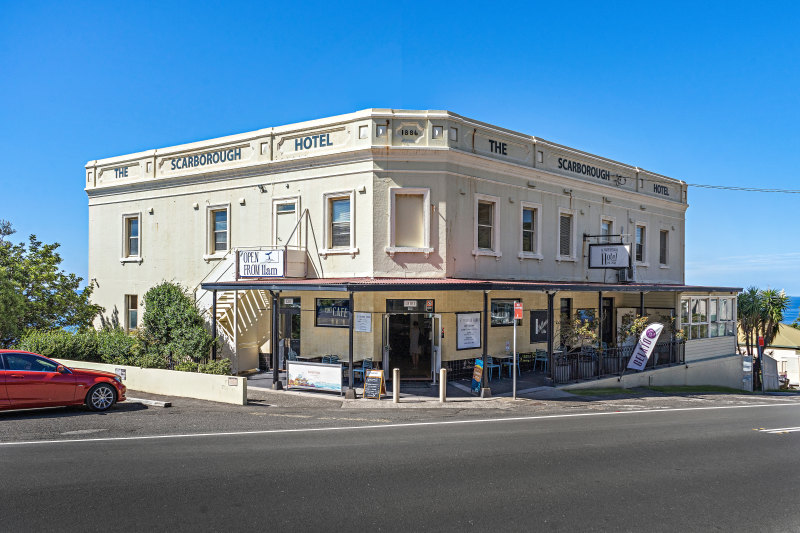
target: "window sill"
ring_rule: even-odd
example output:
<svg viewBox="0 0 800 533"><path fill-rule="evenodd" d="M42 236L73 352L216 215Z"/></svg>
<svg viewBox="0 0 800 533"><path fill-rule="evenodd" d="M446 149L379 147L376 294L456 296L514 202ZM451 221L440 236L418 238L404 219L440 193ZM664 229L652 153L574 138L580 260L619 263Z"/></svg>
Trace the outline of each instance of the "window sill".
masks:
<svg viewBox="0 0 800 533"><path fill-rule="evenodd" d="M433 248L427 247L395 247L392 246L384 248L386 253L393 257L397 253L425 253L426 258L434 251Z"/></svg>
<svg viewBox="0 0 800 533"><path fill-rule="evenodd" d="M125 263L134 263L141 264L144 258L140 257L122 257L124 258L120 258L120 263L124 264Z"/></svg>
<svg viewBox="0 0 800 533"><path fill-rule="evenodd" d="M637 262L635 263L636 267L644 267L646 268L650 266L648 262Z"/></svg>
<svg viewBox="0 0 800 533"><path fill-rule="evenodd" d="M662 264L658 267L661 269L670 269L670 267L671 266Z"/></svg>
<svg viewBox="0 0 800 533"><path fill-rule="evenodd" d="M359 248L335 248L333 249L324 249L319 251L319 255L324 258L330 255L344 255L348 254L354 256L359 253Z"/></svg>
<svg viewBox="0 0 800 533"><path fill-rule="evenodd" d="M473 249L472 254L477 257L478 256L490 256L495 257L498 261L502 256L502 252L492 250L484 249Z"/></svg>
<svg viewBox="0 0 800 533"><path fill-rule="evenodd" d="M520 260L525 259L534 259L539 261L543 260L543 258L542 254L538 253L526 252L521 252L517 255Z"/></svg>
<svg viewBox="0 0 800 533"><path fill-rule="evenodd" d="M220 260L224 258L227 254L227 251L223 252L225 253L205 254L203 256L203 260L207 262L214 260Z"/></svg>
<svg viewBox="0 0 800 533"><path fill-rule="evenodd" d="M557 262L577 262L577 258L576 257L568 256L557 256L556 259Z"/></svg>

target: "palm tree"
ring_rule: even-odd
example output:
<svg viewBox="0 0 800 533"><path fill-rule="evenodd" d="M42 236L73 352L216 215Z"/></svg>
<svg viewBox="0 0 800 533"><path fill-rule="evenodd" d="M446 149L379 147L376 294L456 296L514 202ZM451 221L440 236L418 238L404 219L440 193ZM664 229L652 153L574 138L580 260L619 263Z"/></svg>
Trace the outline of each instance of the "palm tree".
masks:
<svg viewBox="0 0 800 533"><path fill-rule="evenodd" d="M765 347L770 345L773 341L778 332L780 324L789 305L789 298L783 290L779 291L772 289L761 290L761 307L759 319L764 338Z"/></svg>
<svg viewBox="0 0 800 533"><path fill-rule="evenodd" d="M739 295L737 299L737 313L740 327L744 335L746 348L748 354L752 354L752 348L754 345L754 332L757 337L758 319L760 313L761 301L760 291L755 286L751 286Z"/></svg>

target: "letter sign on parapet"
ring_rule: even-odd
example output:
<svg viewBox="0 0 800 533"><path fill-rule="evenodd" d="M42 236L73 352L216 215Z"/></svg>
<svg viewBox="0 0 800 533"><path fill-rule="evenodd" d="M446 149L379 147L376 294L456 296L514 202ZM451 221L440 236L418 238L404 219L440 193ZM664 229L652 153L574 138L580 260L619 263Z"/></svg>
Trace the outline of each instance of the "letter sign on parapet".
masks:
<svg viewBox="0 0 800 533"><path fill-rule="evenodd" d="M295 139L295 151L306 150L319 147L332 146L333 144L330 139L330 133L313 135Z"/></svg>

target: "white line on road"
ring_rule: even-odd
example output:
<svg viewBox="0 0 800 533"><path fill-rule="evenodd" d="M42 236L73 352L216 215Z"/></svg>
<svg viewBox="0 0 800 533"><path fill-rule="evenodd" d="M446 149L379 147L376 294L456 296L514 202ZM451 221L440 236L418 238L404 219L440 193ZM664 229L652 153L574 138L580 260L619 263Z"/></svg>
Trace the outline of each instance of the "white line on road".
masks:
<svg viewBox="0 0 800 533"><path fill-rule="evenodd" d="M0 446L15 446L45 444L147 440L207 437L258 435L290 433L301 433L379 429L412 427L453 425L558 419L583 417L679 412L768 407L770 408L788 406L797 407L800 403L793 402L778 404L761 404L730 406L715 406L666 409L649 409L634 411L616 411L588 413L579 413L486 419L404 423L332 427L261 430L208 433L182 434L121 437L112 437L77 439L7 442L0 442Z"/></svg>
<svg viewBox="0 0 800 533"><path fill-rule="evenodd" d="M788 428L780 428L766 429L762 428L758 430L761 432L770 433L772 434L783 433L797 432L800 431L800 427L792 427Z"/></svg>

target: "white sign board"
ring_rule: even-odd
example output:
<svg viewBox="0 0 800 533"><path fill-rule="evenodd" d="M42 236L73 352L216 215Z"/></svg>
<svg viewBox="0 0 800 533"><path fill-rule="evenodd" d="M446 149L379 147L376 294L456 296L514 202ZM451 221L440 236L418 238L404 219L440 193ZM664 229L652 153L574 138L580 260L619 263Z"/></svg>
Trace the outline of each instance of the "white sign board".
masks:
<svg viewBox="0 0 800 533"><path fill-rule="evenodd" d="M631 244L591 244L589 247L589 268L608 269L625 269L631 266Z"/></svg>
<svg viewBox="0 0 800 533"><path fill-rule="evenodd" d="M269 251L257 250L248 251L240 249L237 253L237 278L261 278L284 277L285 271L284 250L273 250Z"/></svg>
<svg viewBox="0 0 800 533"><path fill-rule="evenodd" d="M338 392L342 392L342 364L326 364L289 361L287 365L287 389L300 389L324 391Z"/></svg>
<svg viewBox="0 0 800 533"><path fill-rule="evenodd" d="M371 313L363 312L354 312L355 317L354 330L356 332L371 332Z"/></svg>
<svg viewBox="0 0 800 533"><path fill-rule="evenodd" d="M481 313L457 313L457 350L473 348L480 348L481 344Z"/></svg>
<svg viewBox="0 0 800 533"><path fill-rule="evenodd" d="M638 370L643 370L647 362L655 347L658 338L664 327L661 323L654 323L649 325L642 333L630 359L627 368Z"/></svg>

